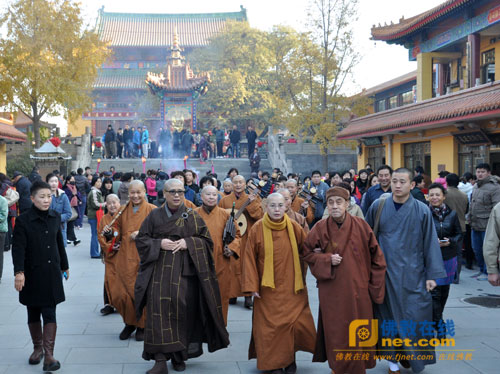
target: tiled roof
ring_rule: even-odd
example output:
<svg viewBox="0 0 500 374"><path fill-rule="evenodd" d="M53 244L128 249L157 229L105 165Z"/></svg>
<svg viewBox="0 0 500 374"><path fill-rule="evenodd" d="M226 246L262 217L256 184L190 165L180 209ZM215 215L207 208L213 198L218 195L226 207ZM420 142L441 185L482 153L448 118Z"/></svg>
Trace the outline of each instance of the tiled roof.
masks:
<svg viewBox="0 0 500 374"><path fill-rule="evenodd" d="M171 92L181 92L198 90L203 85L210 82L210 77L208 73L198 75L194 75L188 64L177 66L168 65L166 70L163 74L148 73L146 81L149 85L161 90L165 90Z"/></svg>
<svg viewBox="0 0 500 374"><path fill-rule="evenodd" d="M403 75L370 88L363 91L362 92L363 95L370 96L375 95L375 94L389 89L409 82L416 79L417 72L415 69L414 71L407 73Z"/></svg>
<svg viewBox="0 0 500 374"><path fill-rule="evenodd" d="M376 27L374 26L371 30L373 40L383 40L387 41L396 40L405 36L423 27L428 24L466 4L474 2L478 0L447 0L441 4L425 12L407 19L402 18L399 23Z"/></svg>
<svg viewBox="0 0 500 374"><path fill-rule="evenodd" d="M493 113L500 117L500 81L465 90L401 107L357 118L349 122L348 126L336 136L340 139L351 139L381 135L439 124L450 124L461 120L485 118Z"/></svg>
<svg viewBox="0 0 500 374"><path fill-rule="evenodd" d="M243 21L247 19L246 11L243 7L240 12L194 14L160 14L114 13L100 11L97 23L97 29L101 40L109 41L112 47L126 47L130 46L143 47L149 46L158 47L170 47L173 43L174 28L176 27L184 47L193 47L204 46L209 43L209 39L222 30L228 20Z"/></svg>
<svg viewBox="0 0 500 374"><path fill-rule="evenodd" d="M101 69L95 82L94 83L94 89L139 89L143 90L147 88L145 82L148 70L146 69Z"/></svg>
<svg viewBox="0 0 500 374"><path fill-rule="evenodd" d="M5 139L24 142L27 140L27 136L23 133L14 127L12 121L10 121L6 120L2 118L0 120L0 139Z"/></svg>

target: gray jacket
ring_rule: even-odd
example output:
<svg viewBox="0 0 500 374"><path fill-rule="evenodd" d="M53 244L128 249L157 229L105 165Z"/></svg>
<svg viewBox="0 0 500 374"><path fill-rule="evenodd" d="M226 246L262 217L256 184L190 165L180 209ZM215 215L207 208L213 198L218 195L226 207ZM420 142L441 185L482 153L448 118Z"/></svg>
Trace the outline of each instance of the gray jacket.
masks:
<svg viewBox="0 0 500 374"><path fill-rule="evenodd" d="M472 229L478 231L485 231L488 223L488 219L493 208L496 204L500 202L500 186L498 177L491 175L480 181L475 184L472 192L470 206L470 221Z"/></svg>
<svg viewBox="0 0 500 374"><path fill-rule="evenodd" d="M462 232L466 232L466 227L465 216L467 212L469 203L468 198L466 194L455 187L448 186L445 203L449 206L449 208L455 211L458 217L461 226Z"/></svg>

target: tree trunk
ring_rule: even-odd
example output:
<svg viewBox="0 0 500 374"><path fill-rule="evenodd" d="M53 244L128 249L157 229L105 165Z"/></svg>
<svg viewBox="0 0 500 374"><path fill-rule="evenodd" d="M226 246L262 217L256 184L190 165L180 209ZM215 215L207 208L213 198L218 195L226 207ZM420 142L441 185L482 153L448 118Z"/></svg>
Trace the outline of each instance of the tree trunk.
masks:
<svg viewBox="0 0 500 374"><path fill-rule="evenodd" d="M40 120L37 120L33 119L33 129L35 144L35 148L39 148L40 146Z"/></svg>
<svg viewBox="0 0 500 374"><path fill-rule="evenodd" d="M327 147L324 154L322 154L322 162L323 176L324 174L324 173L329 171L328 168L328 147Z"/></svg>

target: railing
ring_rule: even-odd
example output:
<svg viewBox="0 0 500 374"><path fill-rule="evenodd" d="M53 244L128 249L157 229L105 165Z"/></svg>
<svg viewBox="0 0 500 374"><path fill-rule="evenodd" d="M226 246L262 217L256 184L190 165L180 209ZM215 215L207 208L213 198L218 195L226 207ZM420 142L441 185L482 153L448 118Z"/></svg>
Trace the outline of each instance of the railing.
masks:
<svg viewBox="0 0 500 374"><path fill-rule="evenodd" d="M288 170L292 168L288 164L285 153L280 149L280 143L277 138L273 133L273 129L272 126L269 126L268 139L268 157L272 167L274 168L278 168L282 171L284 175L287 175L289 171Z"/></svg>

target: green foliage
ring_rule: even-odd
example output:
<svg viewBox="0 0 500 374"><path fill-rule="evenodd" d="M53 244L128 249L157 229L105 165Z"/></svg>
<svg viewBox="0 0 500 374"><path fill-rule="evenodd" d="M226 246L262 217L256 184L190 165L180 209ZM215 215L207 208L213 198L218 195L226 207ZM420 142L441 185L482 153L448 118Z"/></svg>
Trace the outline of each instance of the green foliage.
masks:
<svg viewBox="0 0 500 374"><path fill-rule="evenodd" d="M11 177L15 171L21 171L26 177L30 173L35 165L34 161L30 158L30 154L28 150L23 154L11 157L8 157L8 159L6 167L7 175Z"/></svg>
<svg viewBox="0 0 500 374"><path fill-rule="evenodd" d="M9 103L14 111L20 110L33 121L36 146L40 146L40 120L46 114L54 116L64 113L71 121L91 106L90 94L99 68L111 54L105 43L99 40L97 33L84 25L79 2L59 0L17 0L8 6L4 14L0 14L0 29L7 30L0 40L0 71L2 79L0 85L0 102Z"/></svg>

